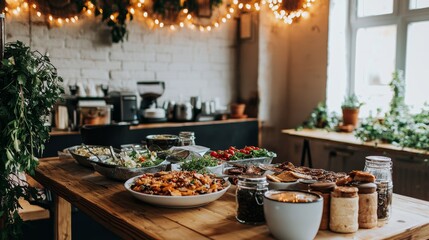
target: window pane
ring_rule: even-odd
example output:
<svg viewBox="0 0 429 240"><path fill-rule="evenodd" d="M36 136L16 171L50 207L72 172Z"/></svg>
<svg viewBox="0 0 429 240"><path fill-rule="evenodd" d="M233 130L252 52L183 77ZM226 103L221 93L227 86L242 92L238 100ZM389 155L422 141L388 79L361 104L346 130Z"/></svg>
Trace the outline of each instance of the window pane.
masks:
<svg viewBox="0 0 429 240"><path fill-rule="evenodd" d="M429 102L429 68L427 63L427 59L429 51L429 21L410 23L408 27L407 47L406 64L406 77L405 102L412 107L412 112L419 112L425 102Z"/></svg>
<svg viewBox="0 0 429 240"><path fill-rule="evenodd" d="M358 17L362 17L387 14L393 13L393 0L358 0Z"/></svg>
<svg viewBox="0 0 429 240"><path fill-rule="evenodd" d="M371 112L375 115L379 107L384 112L388 110L390 101L392 96L392 92L388 84L391 80L392 73L395 69L396 33L396 25L390 25L388 26L366 28L362 28L357 31L355 65L355 92L361 100L366 103L361 109L362 116L366 116Z"/></svg>
<svg viewBox="0 0 429 240"><path fill-rule="evenodd" d="M410 4L409 8L412 9L416 9L425 8L429 7L429 0L410 0Z"/></svg>

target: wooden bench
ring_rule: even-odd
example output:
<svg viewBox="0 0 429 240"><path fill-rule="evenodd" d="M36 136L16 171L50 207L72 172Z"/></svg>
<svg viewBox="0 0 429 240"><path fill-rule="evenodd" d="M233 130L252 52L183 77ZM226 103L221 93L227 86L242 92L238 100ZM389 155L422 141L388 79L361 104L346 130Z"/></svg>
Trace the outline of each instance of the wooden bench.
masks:
<svg viewBox="0 0 429 240"><path fill-rule="evenodd" d="M19 199L19 202L22 208L23 209L19 209L19 214L23 220L24 221L39 220L44 219L48 219L50 218L50 214L49 210L42 207L36 205L32 205L27 201L23 199Z"/></svg>

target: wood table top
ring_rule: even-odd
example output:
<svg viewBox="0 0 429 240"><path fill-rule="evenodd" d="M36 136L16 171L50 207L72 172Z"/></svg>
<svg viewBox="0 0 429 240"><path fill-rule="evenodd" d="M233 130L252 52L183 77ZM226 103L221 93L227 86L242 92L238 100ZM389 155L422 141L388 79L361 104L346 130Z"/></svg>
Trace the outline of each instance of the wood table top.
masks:
<svg viewBox="0 0 429 240"><path fill-rule="evenodd" d="M41 159L34 178L43 185L77 207L123 239L273 239L266 225L255 226L240 224L235 218L235 187L231 187L226 194L216 201L202 207L187 209L171 209L158 207L146 204L134 198L125 190L123 183L110 180L87 168L81 166L71 159L48 158ZM328 231L320 231L315 239L401 239L411 237L417 239L426 239L429 234L429 202L394 194L393 205L393 214L387 225L368 230L360 230L353 234L338 234Z"/></svg>
<svg viewBox="0 0 429 240"><path fill-rule="evenodd" d="M364 142L355 137L353 133L337 132L333 132L322 129L304 129L300 130L290 129L283 129L282 133L292 136L296 137L300 137L305 139L326 141L327 142L345 144L360 147L372 149L377 149L389 151L397 153L411 154L421 156L425 156L429 155L428 151L410 148L404 148L390 144L384 143L377 143L373 141L368 142Z"/></svg>

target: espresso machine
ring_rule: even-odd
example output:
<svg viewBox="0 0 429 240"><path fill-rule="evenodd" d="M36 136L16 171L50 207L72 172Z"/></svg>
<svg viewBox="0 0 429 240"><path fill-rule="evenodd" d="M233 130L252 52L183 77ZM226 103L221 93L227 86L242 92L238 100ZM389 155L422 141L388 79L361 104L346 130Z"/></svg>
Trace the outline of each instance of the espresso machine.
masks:
<svg viewBox="0 0 429 240"><path fill-rule="evenodd" d="M140 121L145 123L149 123L166 122L167 120L166 115L166 111L162 108L158 107L157 100L164 93L165 87L165 82L159 81L150 81L146 82L138 82L137 85L138 91L141 97L141 102L139 114L140 116Z"/></svg>

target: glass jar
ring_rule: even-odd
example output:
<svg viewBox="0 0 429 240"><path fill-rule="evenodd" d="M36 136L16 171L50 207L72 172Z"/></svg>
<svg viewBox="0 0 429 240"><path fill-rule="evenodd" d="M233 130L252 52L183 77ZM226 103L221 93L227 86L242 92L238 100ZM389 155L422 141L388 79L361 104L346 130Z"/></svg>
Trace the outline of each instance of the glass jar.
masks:
<svg viewBox="0 0 429 240"><path fill-rule="evenodd" d="M378 203L377 212L378 220L381 221L387 220L390 218L392 207L393 184L392 177L392 162L390 158L382 156L368 156L366 158L364 171L368 172L374 175L376 179L377 190L378 196Z"/></svg>
<svg viewBox="0 0 429 240"><path fill-rule="evenodd" d="M179 133L180 145L183 146L191 146L195 145L195 133L193 132L184 131Z"/></svg>
<svg viewBox="0 0 429 240"><path fill-rule="evenodd" d="M268 183L265 176L249 175L239 175L238 180L236 191L236 201L237 211L236 218L240 223L257 225L265 223L265 218L263 208L263 197L264 193L268 190Z"/></svg>

